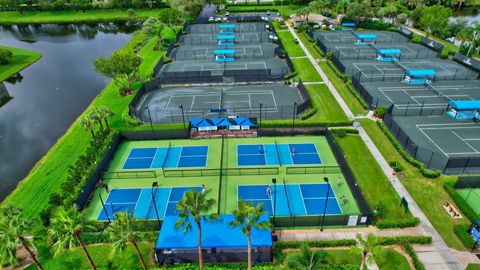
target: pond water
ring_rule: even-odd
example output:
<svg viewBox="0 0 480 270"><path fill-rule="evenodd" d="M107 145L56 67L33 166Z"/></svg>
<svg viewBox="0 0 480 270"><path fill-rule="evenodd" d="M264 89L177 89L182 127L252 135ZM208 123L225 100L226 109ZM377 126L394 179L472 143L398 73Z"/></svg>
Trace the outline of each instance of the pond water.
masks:
<svg viewBox="0 0 480 270"><path fill-rule="evenodd" d="M12 99L0 108L0 202L13 189L20 180L24 178L35 164L50 148L94 98L108 84L109 80L94 72L93 61L97 56L106 56L125 45L129 40L132 34L139 26L135 23L96 23L94 24L56 24L0 26L0 44L37 51L43 54L41 59L21 72L21 77L4 83Z"/></svg>

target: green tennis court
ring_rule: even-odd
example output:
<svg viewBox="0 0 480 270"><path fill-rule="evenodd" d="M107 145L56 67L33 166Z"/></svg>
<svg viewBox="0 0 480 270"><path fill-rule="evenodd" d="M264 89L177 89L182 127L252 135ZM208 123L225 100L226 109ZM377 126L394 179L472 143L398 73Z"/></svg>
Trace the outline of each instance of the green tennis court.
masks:
<svg viewBox="0 0 480 270"><path fill-rule="evenodd" d="M476 188L472 189L456 189L456 191L468 204L475 212L478 215L480 215L480 188Z"/></svg>

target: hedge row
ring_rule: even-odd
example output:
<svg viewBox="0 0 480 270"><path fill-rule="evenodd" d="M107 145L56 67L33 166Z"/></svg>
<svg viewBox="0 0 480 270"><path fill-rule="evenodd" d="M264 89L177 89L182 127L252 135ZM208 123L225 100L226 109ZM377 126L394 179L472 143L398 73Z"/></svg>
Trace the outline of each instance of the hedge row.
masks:
<svg viewBox="0 0 480 270"><path fill-rule="evenodd" d="M110 239L108 234L103 231L101 232L84 232L81 234L81 238L85 244L94 244L105 243L109 243L113 242ZM150 231L148 232L144 232L142 236L139 240L140 241L152 241L150 240L155 239L159 236L157 231Z"/></svg>
<svg viewBox="0 0 480 270"><path fill-rule="evenodd" d="M428 236L399 236L395 237L378 237L377 240L379 245L400 245L404 243L415 244L425 245L433 243L432 242L432 237Z"/></svg>
<svg viewBox="0 0 480 270"><path fill-rule="evenodd" d="M337 76L343 80L348 90L357 100L363 108L368 110L369 107L368 106L357 91L356 91L352 85L348 76L342 73L335 67L331 61L327 61L327 63Z"/></svg>
<svg viewBox="0 0 480 270"><path fill-rule="evenodd" d="M311 121L296 121L295 124L296 127L315 127L320 126L325 127L348 126L352 125L353 121L345 121L333 122L325 121L327 122ZM292 127L292 120L273 120L269 121L262 121L261 126L262 127Z"/></svg>
<svg viewBox="0 0 480 270"><path fill-rule="evenodd" d="M465 247L470 248L474 246L476 242L475 241L469 233L470 225L466 224L458 224L454 226L454 231L457 237L461 240Z"/></svg>
<svg viewBox="0 0 480 270"><path fill-rule="evenodd" d="M335 129L330 129L330 131L334 134L342 133L351 134L359 134L359 130L358 129L350 128L333 128Z"/></svg>
<svg viewBox="0 0 480 270"><path fill-rule="evenodd" d="M302 245L306 244L311 247L321 248L326 247L348 247L353 246L357 243L356 242L355 240L346 239L343 239L339 240L328 240L306 241L280 241L276 243L275 248L286 249L300 248Z"/></svg>
<svg viewBox="0 0 480 270"><path fill-rule="evenodd" d="M377 228L382 229L395 228L399 228L414 227L420 224L420 219L416 217L413 217L409 218L401 219L395 220L397 219L385 220L381 220L376 222L375 224Z"/></svg>
<svg viewBox="0 0 480 270"><path fill-rule="evenodd" d="M455 190L454 187L454 183L452 183L446 182L448 183L444 183L444 188L459 209L469 220L473 222L477 220L480 220L480 215L477 214L465 200L465 199L458 194Z"/></svg>
<svg viewBox="0 0 480 270"><path fill-rule="evenodd" d="M419 169L420 173L425 177L430 178L436 178L440 176L441 172L437 170L430 170L425 167L425 165L408 154L398 142L393 135L388 129L381 121L376 121L377 124L402 157L404 160L413 166Z"/></svg>
<svg viewBox="0 0 480 270"><path fill-rule="evenodd" d="M402 244L402 246L412 260L415 270L425 270L425 266L424 265L420 260L417 255L414 249L410 243L406 242Z"/></svg>

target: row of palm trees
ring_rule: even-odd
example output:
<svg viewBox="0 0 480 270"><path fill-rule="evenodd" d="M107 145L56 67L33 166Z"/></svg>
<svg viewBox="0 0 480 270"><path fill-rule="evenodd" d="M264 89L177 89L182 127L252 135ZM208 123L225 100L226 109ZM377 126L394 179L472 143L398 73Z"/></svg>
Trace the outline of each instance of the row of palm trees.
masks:
<svg viewBox="0 0 480 270"><path fill-rule="evenodd" d="M95 125L98 124L100 130L110 130L110 125L109 127L108 119L109 117L114 115L113 111L112 111L108 108L104 106L97 106L99 107L94 107L90 112L90 113L83 117L80 121L80 126L86 130L91 132L92 137L95 137Z"/></svg>

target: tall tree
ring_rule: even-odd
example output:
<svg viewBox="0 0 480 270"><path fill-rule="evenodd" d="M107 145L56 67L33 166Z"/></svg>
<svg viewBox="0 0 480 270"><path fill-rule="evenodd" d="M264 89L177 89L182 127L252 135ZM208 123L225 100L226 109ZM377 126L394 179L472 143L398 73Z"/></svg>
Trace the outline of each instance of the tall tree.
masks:
<svg viewBox="0 0 480 270"><path fill-rule="evenodd" d="M141 238L144 234L140 225L132 214L134 213L128 210L124 213L119 213L115 214L115 219L105 230L109 237L112 242L113 252L123 251L128 243L131 243L134 248L136 252L140 262L143 270L147 269L145 262L139 249L137 243Z"/></svg>
<svg viewBox="0 0 480 270"><path fill-rule="evenodd" d="M38 269L42 270L43 268L38 260L34 251L36 249L33 242L33 238L30 234L33 226L33 221L22 216L22 211L10 205L5 208L0 210L0 267L8 265L15 266L17 262L16 252L19 246L21 246L26 250Z"/></svg>
<svg viewBox="0 0 480 270"><path fill-rule="evenodd" d="M102 57L97 58L94 62L95 70L101 74L106 77L112 78L115 82L121 89L122 93L126 93L131 94L134 83L140 78L139 72L139 68L142 61L141 57L131 52L122 51L118 51L107 57L108 58Z"/></svg>
<svg viewBox="0 0 480 270"><path fill-rule="evenodd" d="M92 109L88 115L88 117L95 121L99 124L101 130L103 130L102 116L97 108L96 107Z"/></svg>
<svg viewBox="0 0 480 270"><path fill-rule="evenodd" d="M178 229L183 228L183 233L186 234L191 231L195 223L197 227L198 254L200 270L204 269L203 268L202 237L202 230L201 223L202 221L209 222L215 222L221 219L219 215L214 213L208 214L213 208L216 202L213 198L207 199L208 192L210 191L204 192L193 189L192 190L186 191L176 208L179 212L177 221L174 228Z"/></svg>
<svg viewBox="0 0 480 270"><path fill-rule="evenodd" d="M56 256L66 249L70 249L79 244L92 269L96 270L96 267L84 243L81 238L81 232L85 230L91 230L95 229L95 223L87 219L84 212L80 213L76 205L66 208L61 207L56 210L51 219L51 223L48 229L48 233L49 241L52 245L53 251Z"/></svg>
<svg viewBox="0 0 480 270"><path fill-rule="evenodd" d="M362 21L368 18L372 17L373 13L372 8L370 4L367 0L364 0L360 2L353 2L347 7L346 16L348 18L352 19L356 24L357 25Z"/></svg>
<svg viewBox="0 0 480 270"><path fill-rule="evenodd" d="M432 34L437 37L441 38L445 38L450 35L448 26L449 18L452 14L452 9L448 8L438 5L433 5L435 6L425 7L421 9L420 17L418 21L420 28Z"/></svg>
<svg viewBox="0 0 480 270"><path fill-rule="evenodd" d="M308 245L305 244L301 246L301 251L298 253L292 253L288 254L285 260L286 265L288 269L295 270L312 270L329 269L329 265L325 263L325 259L326 255L325 251L318 250L312 251Z"/></svg>
<svg viewBox="0 0 480 270"><path fill-rule="evenodd" d="M233 210L233 215L235 216L235 220L228 225L235 227L240 227L243 233L247 238L248 269L251 270L252 265L251 246L251 232L253 228L262 229L268 229L271 225L268 221L260 220L261 216L268 213L262 208L263 204L261 203L257 204L255 208L252 202L246 202L241 199L238 209Z"/></svg>
<svg viewBox="0 0 480 270"><path fill-rule="evenodd" d="M95 133L93 128L94 126L94 121L91 117L90 115L87 115L81 118L79 125L86 130L91 132L92 137L95 137Z"/></svg>
<svg viewBox="0 0 480 270"><path fill-rule="evenodd" d="M374 257L373 253L381 253L381 248L378 243L378 239L374 234L370 233L369 233L365 239L359 234L357 234L357 246L352 247L352 251L356 253L360 253L362 257L361 265L360 266L360 270L363 270L365 266L367 263L371 263L374 261Z"/></svg>
<svg viewBox="0 0 480 270"><path fill-rule="evenodd" d="M114 112L107 107L103 106L100 106L95 108L100 116L101 118L104 122L107 128L107 130L110 130L108 119L109 117L114 115Z"/></svg>

